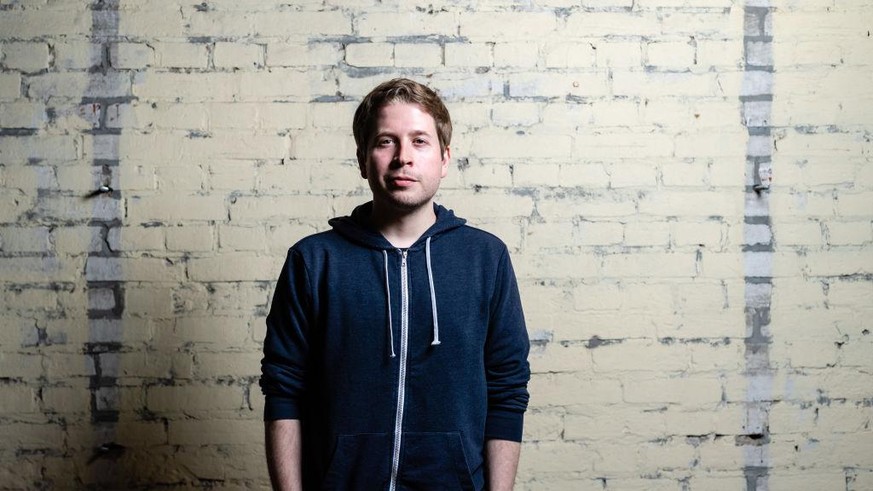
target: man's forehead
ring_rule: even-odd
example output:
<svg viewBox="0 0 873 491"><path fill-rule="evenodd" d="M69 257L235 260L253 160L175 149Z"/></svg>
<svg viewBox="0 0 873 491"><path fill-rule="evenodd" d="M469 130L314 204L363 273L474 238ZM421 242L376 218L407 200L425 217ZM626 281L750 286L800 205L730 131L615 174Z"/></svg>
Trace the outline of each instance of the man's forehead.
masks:
<svg viewBox="0 0 873 491"><path fill-rule="evenodd" d="M416 131L436 132L436 122L432 115L424 108L420 104L403 102L393 102L380 107L377 114L376 123L376 130L380 131L397 117L405 122L410 123L416 123Z"/></svg>
<svg viewBox="0 0 873 491"><path fill-rule="evenodd" d="M400 109L401 110L408 108L412 109L427 115L432 118L431 114L420 104L414 102L398 101L391 101L379 107L378 114L383 114L387 111L391 111Z"/></svg>

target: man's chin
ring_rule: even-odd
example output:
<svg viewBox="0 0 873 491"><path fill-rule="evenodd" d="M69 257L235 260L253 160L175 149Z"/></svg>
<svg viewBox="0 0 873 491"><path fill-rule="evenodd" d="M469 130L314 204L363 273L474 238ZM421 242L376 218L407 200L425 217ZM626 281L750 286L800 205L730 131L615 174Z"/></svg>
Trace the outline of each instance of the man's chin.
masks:
<svg viewBox="0 0 873 491"><path fill-rule="evenodd" d="M426 207L432 206L432 198L424 200L416 199L402 199L402 197L390 196L388 198L383 200L384 206L402 213L406 214L414 212Z"/></svg>
<svg viewBox="0 0 873 491"><path fill-rule="evenodd" d="M412 202L400 201L396 201L392 203L394 208L400 211L411 212L417 211L429 205L430 203L429 201L423 202Z"/></svg>

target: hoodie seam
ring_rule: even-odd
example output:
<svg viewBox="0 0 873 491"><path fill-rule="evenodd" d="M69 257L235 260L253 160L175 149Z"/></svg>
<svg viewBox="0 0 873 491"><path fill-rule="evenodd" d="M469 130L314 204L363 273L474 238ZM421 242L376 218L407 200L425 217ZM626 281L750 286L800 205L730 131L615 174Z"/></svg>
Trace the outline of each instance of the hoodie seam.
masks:
<svg viewBox="0 0 873 491"><path fill-rule="evenodd" d="M303 270L307 287L307 292L306 303L309 308L309 314L312 315L313 300L315 297L312 282L312 273L311 275L305 256L300 251L293 247L292 247L290 251L298 257L303 267Z"/></svg>
<svg viewBox="0 0 873 491"><path fill-rule="evenodd" d="M495 316L496 303L498 299L497 290L501 284L502 280L505 275L505 265L508 254L508 249L504 247L501 254L496 267L493 279L493 284L489 300L489 323L488 328L490 337L491 324L490 320Z"/></svg>

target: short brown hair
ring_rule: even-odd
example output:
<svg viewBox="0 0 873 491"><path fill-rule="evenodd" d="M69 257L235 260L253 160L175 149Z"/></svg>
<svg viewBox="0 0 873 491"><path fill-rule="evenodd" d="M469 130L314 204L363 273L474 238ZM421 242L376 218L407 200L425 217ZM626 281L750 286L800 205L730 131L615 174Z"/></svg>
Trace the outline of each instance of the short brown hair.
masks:
<svg viewBox="0 0 873 491"><path fill-rule="evenodd" d="M396 103L417 104L434 119L441 150L443 154L451 142L452 125L449 113L439 96L427 86L406 78L397 78L382 83L376 87L362 100L355 113L353 123L353 132L357 147L357 156L359 164L364 162L371 145L378 112L385 106Z"/></svg>

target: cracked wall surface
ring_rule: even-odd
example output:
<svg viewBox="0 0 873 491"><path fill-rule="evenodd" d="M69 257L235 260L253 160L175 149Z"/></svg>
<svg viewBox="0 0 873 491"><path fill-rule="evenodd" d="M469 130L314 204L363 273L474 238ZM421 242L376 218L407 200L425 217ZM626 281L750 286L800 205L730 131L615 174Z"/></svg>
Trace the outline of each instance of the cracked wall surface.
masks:
<svg viewBox="0 0 873 491"><path fill-rule="evenodd" d="M257 378L267 305L287 248L370 196L357 171L350 127L355 106L370 88L390 77L407 76L430 84L446 99L455 124L452 165L438 201L507 242L518 275L532 342L531 400L517 490L873 490L873 142L873 0L429 0L202 0L0 0L0 489L268 488Z"/></svg>

